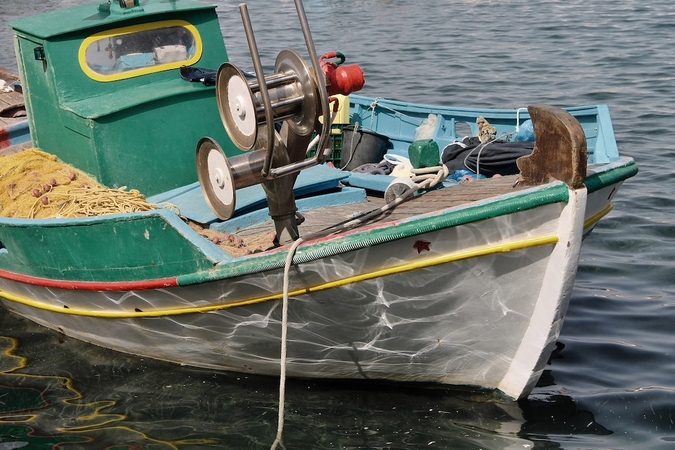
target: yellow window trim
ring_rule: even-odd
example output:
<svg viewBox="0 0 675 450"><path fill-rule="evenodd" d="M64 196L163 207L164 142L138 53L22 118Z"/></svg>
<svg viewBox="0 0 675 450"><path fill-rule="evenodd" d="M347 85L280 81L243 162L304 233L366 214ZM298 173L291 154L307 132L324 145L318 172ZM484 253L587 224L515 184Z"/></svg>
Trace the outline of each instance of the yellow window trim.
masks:
<svg viewBox="0 0 675 450"><path fill-rule="evenodd" d="M84 39L78 51L78 60L81 68L88 77L97 81L104 82L108 82L131 78L151 73L160 72L194 64L201 58L203 49L201 37L195 26L183 20L165 20L160 21L119 28L108 30L94 34ZM101 39L112 38L141 31L148 31L160 28L171 27L176 26L184 27L193 34L195 41L195 54L189 59L148 67L144 67L108 75L103 75L92 70L88 65L86 59L86 51L88 46Z"/></svg>

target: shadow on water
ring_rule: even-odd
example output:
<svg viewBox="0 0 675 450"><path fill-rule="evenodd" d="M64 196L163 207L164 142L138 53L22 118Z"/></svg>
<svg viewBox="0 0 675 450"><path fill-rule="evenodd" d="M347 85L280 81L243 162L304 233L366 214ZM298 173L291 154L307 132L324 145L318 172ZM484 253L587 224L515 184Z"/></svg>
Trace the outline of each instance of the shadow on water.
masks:
<svg viewBox="0 0 675 450"><path fill-rule="evenodd" d="M0 449L36 448L135 449L269 448L276 434L278 395L277 378L201 370L129 356L70 339L17 317L0 308L0 327L10 337L0 336ZM296 380L290 380L287 385L284 439L287 448L310 449L348 448L352 449L429 448L486 449L561 448L559 444L547 438L551 434L597 439L612 432L595 422L592 413L578 409L573 398L563 395L538 395L519 402L505 402L483 394L435 388L423 389L404 385ZM549 372L542 380L544 385L552 383L552 376Z"/></svg>

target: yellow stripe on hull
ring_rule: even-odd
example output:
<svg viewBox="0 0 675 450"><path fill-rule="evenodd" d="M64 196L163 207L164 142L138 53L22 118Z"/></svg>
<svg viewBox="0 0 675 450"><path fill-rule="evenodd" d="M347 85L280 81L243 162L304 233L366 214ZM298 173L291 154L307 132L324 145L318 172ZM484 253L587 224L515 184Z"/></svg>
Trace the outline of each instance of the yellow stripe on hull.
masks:
<svg viewBox="0 0 675 450"><path fill-rule="evenodd" d="M289 297L294 297L365 281L372 279L426 268L461 260L526 249L540 246L557 244L559 238L555 235L481 247L474 249L456 252L441 256L413 262L327 282L314 286L296 289L289 292ZM195 307L157 309L150 311L108 311L68 308L44 303L0 290L0 296L8 300L38 309L62 314L102 318L117 319L151 317L160 317L209 312L282 299L282 292L248 299Z"/></svg>

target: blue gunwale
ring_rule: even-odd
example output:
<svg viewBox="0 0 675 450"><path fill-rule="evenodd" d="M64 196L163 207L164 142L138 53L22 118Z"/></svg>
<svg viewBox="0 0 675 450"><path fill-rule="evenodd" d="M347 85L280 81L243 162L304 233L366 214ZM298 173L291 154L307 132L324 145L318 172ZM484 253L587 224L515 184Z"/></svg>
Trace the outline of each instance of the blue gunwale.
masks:
<svg viewBox="0 0 675 450"><path fill-rule="evenodd" d="M497 128L497 134L513 132L518 117L520 125L530 117L526 108L498 109L459 107L406 102L381 98L374 98L353 94L349 96L350 106L350 121L359 123L363 128L388 136L392 142L391 152L406 156L408 145L412 142L416 129L429 114L437 114L439 118L433 138L441 148L469 134L475 136L477 132L476 119L482 116ZM562 108L575 117L582 126L587 139L589 164L607 163L619 157L619 153L608 108L606 104L598 104Z"/></svg>

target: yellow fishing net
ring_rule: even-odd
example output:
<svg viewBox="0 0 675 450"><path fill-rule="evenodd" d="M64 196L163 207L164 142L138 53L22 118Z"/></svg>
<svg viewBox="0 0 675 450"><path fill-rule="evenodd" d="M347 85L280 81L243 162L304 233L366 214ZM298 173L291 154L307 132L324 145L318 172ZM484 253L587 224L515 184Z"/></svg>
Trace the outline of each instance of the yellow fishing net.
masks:
<svg viewBox="0 0 675 450"><path fill-rule="evenodd" d="M139 191L132 189L128 191L124 188L114 189L104 187L89 175L61 161L55 156L33 148L15 154L0 156L0 216L19 218L69 218L146 211L162 207L170 208L181 214L176 207L168 204L158 206L147 202L145 198ZM268 233L264 233L243 239L234 234L217 232L204 228L200 225L184 219L198 233L235 257L262 251L272 247L274 236Z"/></svg>
<svg viewBox="0 0 675 450"><path fill-rule="evenodd" d="M84 172L62 162L55 156L33 148L17 153L0 157L0 216L19 218L67 218L129 212L137 212L155 209L155 206L147 202L142 194L136 190L116 189L106 188Z"/></svg>

